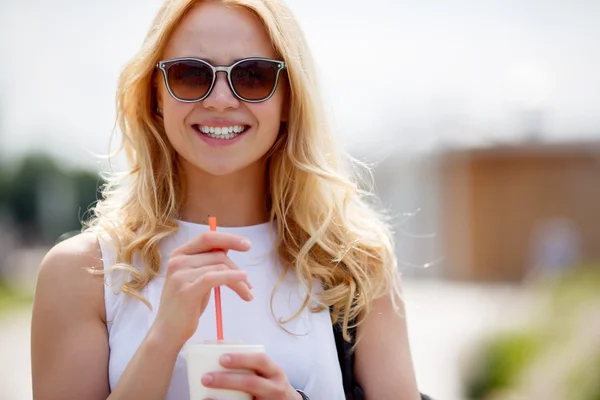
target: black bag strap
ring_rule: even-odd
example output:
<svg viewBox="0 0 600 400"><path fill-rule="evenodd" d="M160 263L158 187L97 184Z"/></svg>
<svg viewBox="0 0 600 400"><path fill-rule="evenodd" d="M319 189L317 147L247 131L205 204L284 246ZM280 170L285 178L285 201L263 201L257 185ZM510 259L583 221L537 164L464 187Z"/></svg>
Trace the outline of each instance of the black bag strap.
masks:
<svg viewBox="0 0 600 400"><path fill-rule="evenodd" d="M347 400L364 400L365 398L362 389L354 379L354 355L351 351L353 344L354 343L345 341L343 337L343 327L337 322L333 327L337 352L341 370L344 390ZM349 333L350 333L354 339L354 329L350 329Z"/></svg>

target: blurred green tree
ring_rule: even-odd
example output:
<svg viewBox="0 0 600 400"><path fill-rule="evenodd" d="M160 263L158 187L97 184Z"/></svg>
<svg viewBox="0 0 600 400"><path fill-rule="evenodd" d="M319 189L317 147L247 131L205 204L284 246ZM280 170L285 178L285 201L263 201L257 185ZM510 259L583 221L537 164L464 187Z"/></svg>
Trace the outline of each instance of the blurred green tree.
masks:
<svg viewBox="0 0 600 400"><path fill-rule="evenodd" d="M37 203L38 189L43 182L49 179L52 175L56 175L60 173L55 163L50 157L40 154L32 154L24 157L13 173L8 183L9 187L7 194L7 205L11 216L15 224L21 227L25 233L34 234L39 228L38 224L39 220Z"/></svg>
<svg viewBox="0 0 600 400"><path fill-rule="evenodd" d="M0 164L0 217L2 213L2 209L6 207L8 197L9 187L9 178L7 169L4 165Z"/></svg>
<svg viewBox="0 0 600 400"><path fill-rule="evenodd" d="M1 197L0 204L4 204L5 212L16 226L20 234L20 239L27 244L50 244L67 232L77 231L81 229L81 221L86 218L89 208L98 200L99 190L103 182L97 173L84 170L60 168L50 156L43 154L36 153L27 155L22 159L12 173L3 173L0 182Z"/></svg>
<svg viewBox="0 0 600 400"><path fill-rule="evenodd" d="M90 171L82 170L74 170L70 175L75 185L77 192L77 205L79 212L79 216L80 220L84 220L88 217L90 208L97 202L101 195L101 188L104 182L99 176L99 174Z"/></svg>

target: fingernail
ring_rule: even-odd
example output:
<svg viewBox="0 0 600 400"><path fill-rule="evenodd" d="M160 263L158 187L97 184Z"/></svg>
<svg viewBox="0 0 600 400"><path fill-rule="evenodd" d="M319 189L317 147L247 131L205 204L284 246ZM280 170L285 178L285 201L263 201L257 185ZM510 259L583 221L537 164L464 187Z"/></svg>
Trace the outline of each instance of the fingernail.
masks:
<svg viewBox="0 0 600 400"><path fill-rule="evenodd" d="M250 241L246 239L242 239L241 242L242 247L247 248L249 248L251 246L251 242Z"/></svg>
<svg viewBox="0 0 600 400"><path fill-rule="evenodd" d="M202 382L204 385L208 385L212 384L212 383L214 379L212 375L208 374L207 374L202 377Z"/></svg>
<svg viewBox="0 0 600 400"><path fill-rule="evenodd" d="M252 282L246 281L247 285L248 285L249 289L253 289L253 285L250 283Z"/></svg>
<svg viewBox="0 0 600 400"><path fill-rule="evenodd" d="M225 355L221 357L221 363L224 364L230 364L231 362L231 356L227 355Z"/></svg>

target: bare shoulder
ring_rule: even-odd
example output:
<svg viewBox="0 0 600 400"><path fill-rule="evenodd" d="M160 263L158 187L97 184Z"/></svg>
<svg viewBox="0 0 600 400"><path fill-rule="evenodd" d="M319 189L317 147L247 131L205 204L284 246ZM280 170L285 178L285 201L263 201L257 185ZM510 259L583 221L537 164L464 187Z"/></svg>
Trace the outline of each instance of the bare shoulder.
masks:
<svg viewBox="0 0 600 400"><path fill-rule="evenodd" d="M96 266L101 266L101 253L100 248L96 234L89 232L84 232L72 237L57 244L49 251L44 259L44 264L50 264L65 265L73 261L94 262Z"/></svg>
<svg viewBox="0 0 600 400"><path fill-rule="evenodd" d="M59 243L50 250L42 261L39 272L33 307L31 330L31 353L33 397L40 400L61 399L106 399L110 393L107 376L109 353L108 337L105 320L103 276L92 274L87 270L91 268L98 269L103 267L100 247L95 234L84 233Z"/></svg>
<svg viewBox="0 0 600 400"><path fill-rule="evenodd" d="M103 292L103 284L104 280L102 276L90 273L90 269L102 270L103 266L101 249L96 234L89 232L77 235L61 242L51 248L42 261L39 269L36 296L43 297L45 304L52 303L56 306L61 306L71 305L68 307L89 307L94 310L104 319Z"/></svg>

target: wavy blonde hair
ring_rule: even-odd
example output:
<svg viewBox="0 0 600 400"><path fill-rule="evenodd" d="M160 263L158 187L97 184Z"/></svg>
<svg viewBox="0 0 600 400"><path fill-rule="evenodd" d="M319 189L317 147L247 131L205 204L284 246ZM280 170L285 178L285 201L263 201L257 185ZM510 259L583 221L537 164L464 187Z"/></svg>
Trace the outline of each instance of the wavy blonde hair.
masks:
<svg viewBox="0 0 600 400"><path fill-rule="evenodd" d="M391 231L382 214L369 202L370 191L361 190L352 168L354 160L341 151L324 121L323 107L318 92L315 69L304 35L290 11L280 0L222 0L226 5L243 7L253 12L263 23L279 56L286 62L289 86L289 121L268 156L270 219L277 232L275 247L287 273L291 267L308 291L301 309L285 323L298 316L310 303L314 278L322 283L318 305L309 307L315 313L330 307L332 323L341 323L345 340L351 340L349 330L358 325L368 313L375 298L400 292L398 272ZM150 305L140 292L159 274L161 263L159 242L178 230L177 218L184 190L175 151L167 139L161 117L156 114L156 90L153 82L156 65L173 31L191 8L203 0L167 0L159 11L139 52L125 67L120 77L117 98L117 121L123 136L121 148L125 152L130 168L126 173L107 175L102 200L98 202L86 227L109 234L117 249L117 264L113 267L129 270L132 278L120 288ZM132 268L135 253L140 255L143 269Z"/></svg>

